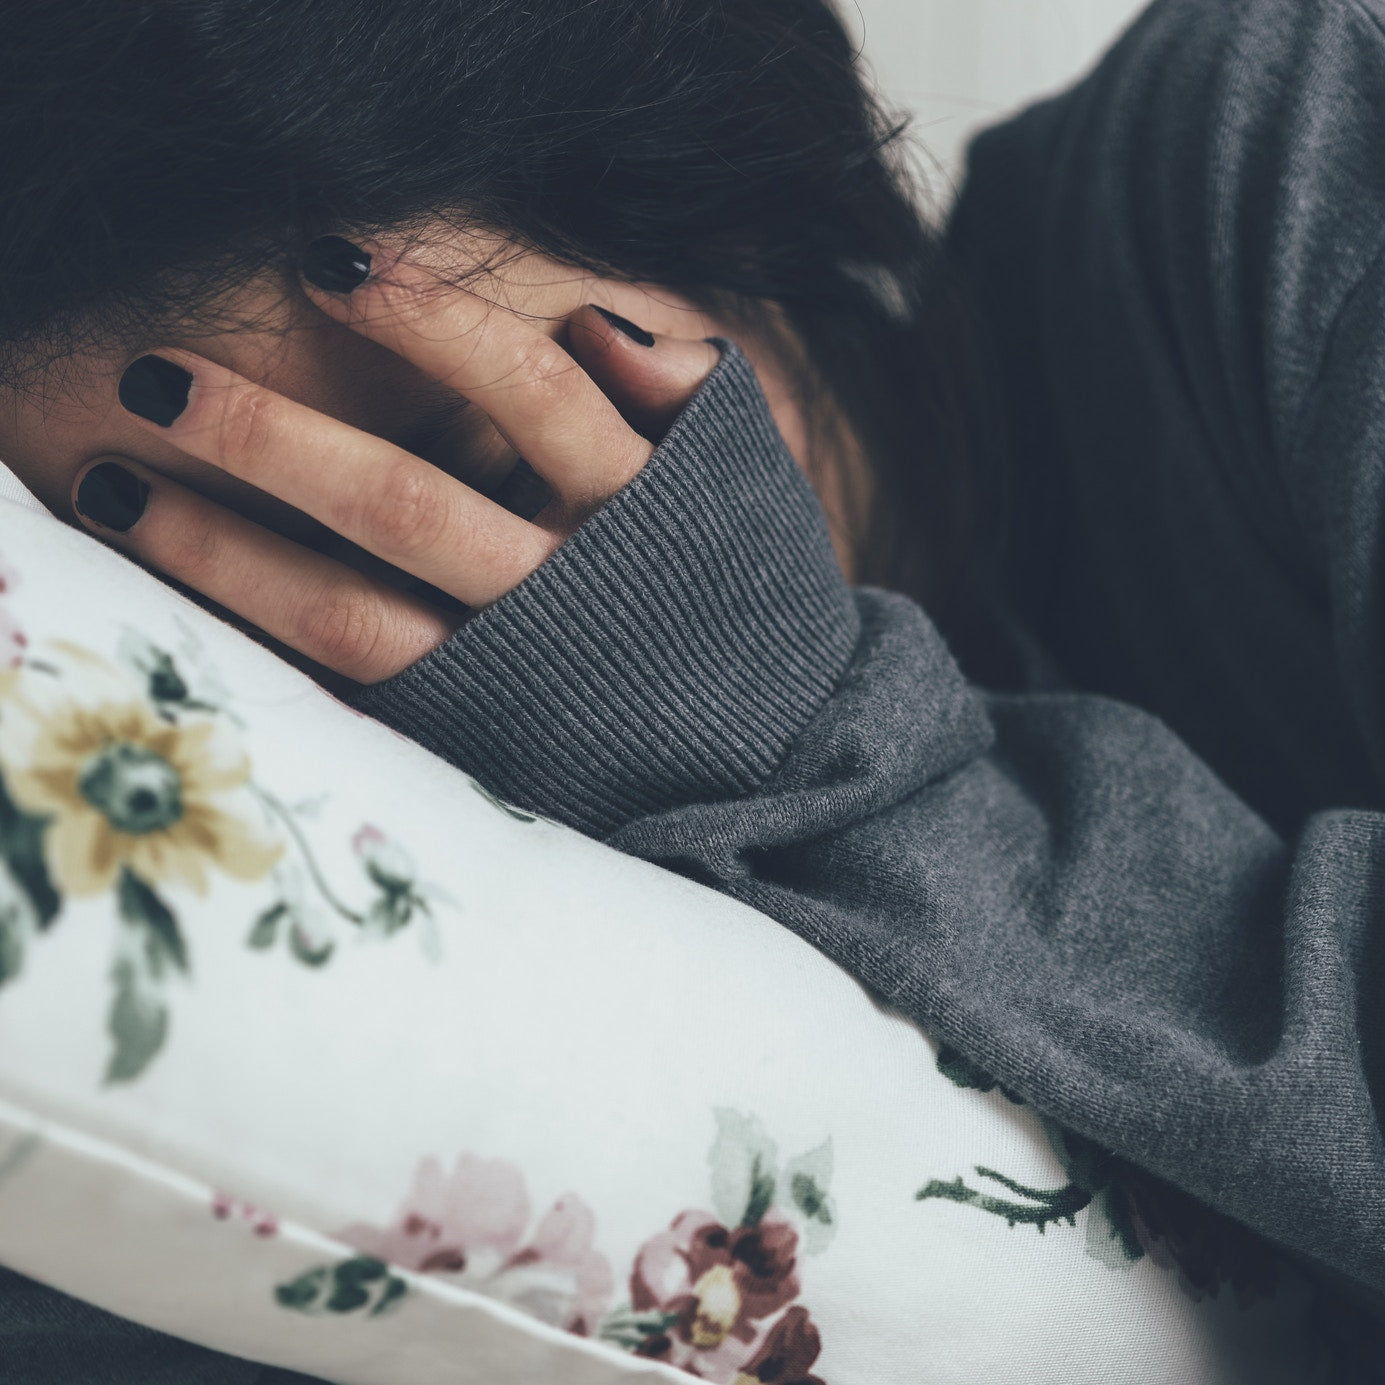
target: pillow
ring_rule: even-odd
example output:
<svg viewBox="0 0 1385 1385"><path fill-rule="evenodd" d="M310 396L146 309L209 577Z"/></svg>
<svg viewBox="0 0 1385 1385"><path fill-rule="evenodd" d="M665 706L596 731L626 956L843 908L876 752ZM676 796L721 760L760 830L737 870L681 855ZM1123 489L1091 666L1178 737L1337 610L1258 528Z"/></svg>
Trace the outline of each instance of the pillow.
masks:
<svg viewBox="0 0 1385 1385"><path fill-rule="evenodd" d="M738 903L501 801L483 786L339 703L284 663L123 559L29 505L0 501L0 1263L106 1309L213 1348L352 1385L521 1385L699 1378L731 1385L915 1385L919 1382L1300 1382L1322 1378L1304 1282L1168 1192L1045 1122L895 1014L787 930Z"/></svg>

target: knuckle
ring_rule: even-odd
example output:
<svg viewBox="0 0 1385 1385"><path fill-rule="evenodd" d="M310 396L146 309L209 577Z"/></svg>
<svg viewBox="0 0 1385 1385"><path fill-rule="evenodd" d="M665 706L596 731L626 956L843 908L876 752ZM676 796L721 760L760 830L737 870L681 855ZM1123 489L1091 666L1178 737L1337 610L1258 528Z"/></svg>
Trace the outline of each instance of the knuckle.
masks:
<svg viewBox="0 0 1385 1385"><path fill-rule="evenodd" d="M211 575L218 573L225 560L225 533L215 514L198 507L181 514L176 525L161 527L159 532L163 553L152 556L171 574L200 589Z"/></svg>
<svg viewBox="0 0 1385 1385"><path fill-rule="evenodd" d="M359 528L364 546L380 554L407 554L427 551L441 540L451 520L449 509L439 494L430 471L412 458L402 455L385 467L378 484L360 503Z"/></svg>
<svg viewBox="0 0 1385 1385"><path fill-rule="evenodd" d="M350 675L369 666L383 639L385 622L379 603L363 591L348 587L329 590L301 608L298 626L290 642L304 653L339 672Z"/></svg>
<svg viewBox="0 0 1385 1385"><path fill-rule="evenodd" d="M220 456L251 469L266 456L271 443L275 422L274 396L258 387L237 386L227 389L216 425L216 445Z"/></svg>
<svg viewBox="0 0 1385 1385"><path fill-rule="evenodd" d="M407 272L402 275L387 270L378 278L369 281L352 297L350 306L353 316L359 325L385 333L388 337L424 331L435 306L446 292L446 281L425 273Z"/></svg>
<svg viewBox="0 0 1385 1385"><path fill-rule="evenodd" d="M556 408L563 402L571 388L570 372L577 366L546 337L538 335L514 342L510 352L510 381L525 388L527 398L536 408Z"/></svg>

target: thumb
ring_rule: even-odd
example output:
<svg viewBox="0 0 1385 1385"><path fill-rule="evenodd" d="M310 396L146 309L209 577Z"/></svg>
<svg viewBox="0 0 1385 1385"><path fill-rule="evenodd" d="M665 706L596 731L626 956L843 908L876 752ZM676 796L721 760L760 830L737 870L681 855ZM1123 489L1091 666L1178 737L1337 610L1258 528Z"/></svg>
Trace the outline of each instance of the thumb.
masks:
<svg viewBox="0 0 1385 1385"><path fill-rule="evenodd" d="M589 303L575 312L568 321L568 351L637 432L656 444L717 365L721 354L711 342L654 334L611 312Z"/></svg>

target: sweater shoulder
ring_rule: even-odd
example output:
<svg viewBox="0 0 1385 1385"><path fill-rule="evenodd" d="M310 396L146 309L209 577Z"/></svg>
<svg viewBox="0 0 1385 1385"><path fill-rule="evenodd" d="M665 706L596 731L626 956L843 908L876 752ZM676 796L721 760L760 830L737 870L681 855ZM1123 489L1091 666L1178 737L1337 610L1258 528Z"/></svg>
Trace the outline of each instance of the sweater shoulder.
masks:
<svg viewBox="0 0 1385 1385"><path fill-rule="evenodd" d="M1376 802L1385 779L1385 627L1369 597L1378 588L1385 503L1378 439L1385 435L1385 327L1376 306L1385 300L1385 0L1157 0L1080 83L978 138L949 239L978 299L1005 412L1013 515L1005 591L1075 683L1154 709L1247 798L1287 829L1310 807Z"/></svg>
<svg viewBox="0 0 1385 1385"><path fill-rule="evenodd" d="M1080 83L980 135L972 145L965 184L948 231L955 254L987 282L989 296L1003 313L1045 285L1047 313L1058 303L1109 302L1113 324L1136 315L1195 391L1208 389L1260 455L1283 451L1294 432L1337 316L1385 247L1385 101L1385 0L1155 0Z"/></svg>

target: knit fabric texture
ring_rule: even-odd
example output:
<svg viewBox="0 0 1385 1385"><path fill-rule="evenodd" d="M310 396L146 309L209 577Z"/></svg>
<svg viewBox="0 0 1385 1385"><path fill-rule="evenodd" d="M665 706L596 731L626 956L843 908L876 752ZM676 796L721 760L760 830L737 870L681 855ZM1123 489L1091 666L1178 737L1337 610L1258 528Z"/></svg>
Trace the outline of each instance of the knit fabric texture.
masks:
<svg viewBox="0 0 1385 1385"><path fill-rule="evenodd" d="M397 677L353 696L353 703L453 762L505 786L507 794L589 834L604 837L623 824L690 802L716 802L753 792L782 762L797 731L830 697L855 648L860 624L812 489L785 449L744 355L723 341L724 358L643 470L520 586L467 623L459 635Z"/></svg>

